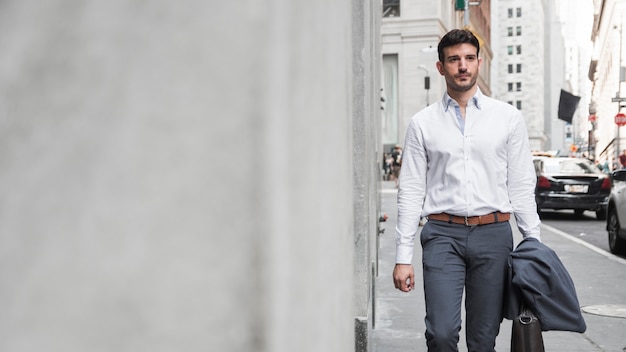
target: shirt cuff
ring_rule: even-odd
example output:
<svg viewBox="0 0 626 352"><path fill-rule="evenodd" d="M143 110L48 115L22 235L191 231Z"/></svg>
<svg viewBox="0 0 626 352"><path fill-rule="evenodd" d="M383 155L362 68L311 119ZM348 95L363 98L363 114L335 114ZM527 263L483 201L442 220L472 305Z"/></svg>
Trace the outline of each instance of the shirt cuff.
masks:
<svg viewBox="0 0 626 352"><path fill-rule="evenodd" d="M527 238L534 238L540 242L541 242L541 238L540 234L529 234L522 237Z"/></svg>
<svg viewBox="0 0 626 352"><path fill-rule="evenodd" d="M413 246L405 245L398 245L396 248L396 264L412 264L413 254Z"/></svg>

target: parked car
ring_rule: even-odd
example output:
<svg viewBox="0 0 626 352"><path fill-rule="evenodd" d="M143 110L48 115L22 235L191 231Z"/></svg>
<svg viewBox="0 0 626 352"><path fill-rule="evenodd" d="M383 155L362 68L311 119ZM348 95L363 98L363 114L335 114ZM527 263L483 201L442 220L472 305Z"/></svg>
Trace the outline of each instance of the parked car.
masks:
<svg viewBox="0 0 626 352"><path fill-rule="evenodd" d="M611 181L608 175L604 173L590 160L581 158L534 156L534 164L537 177L535 196L538 212L544 209L551 209L555 210L570 209L579 217L587 210L594 211L598 220L605 220L607 216L607 208L608 200L611 189Z"/></svg>
<svg viewBox="0 0 626 352"><path fill-rule="evenodd" d="M609 248L612 253L617 254L626 254L626 169L615 170L611 175L613 187L612 188L607 209L608 215L606 226L608 233Z"/></svg>

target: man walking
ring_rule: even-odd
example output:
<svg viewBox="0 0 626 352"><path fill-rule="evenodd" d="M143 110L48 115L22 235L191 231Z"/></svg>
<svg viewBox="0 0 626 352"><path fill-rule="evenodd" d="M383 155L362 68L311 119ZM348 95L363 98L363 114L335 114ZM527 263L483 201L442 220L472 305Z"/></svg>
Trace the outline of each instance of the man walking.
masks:
<svg viewBox="0 0 626 352"><path fill-rule="evenodd" d="M414 289L413 246L421 215L429 218L421 232L423 282L426 306L426 339L429 351L457 351L461 324L462 297L465 289L466 328L467 346L469 352L495 351L495 342L502 320L502 306L509 256L513 248L512 228L508 221L513 213L522 235L540 238L540 222L536 209L534 194L536 180L526 127L520 112L512 106L483 95L476 83L481 63L478 39L469 30L452 30L443 37L438 46L439 60L436 68L445 79L447 88L443 98L416 114L407 128L398 195L398 224L396 230L396 263L393 273L394 286L405 293Z"/></svg>

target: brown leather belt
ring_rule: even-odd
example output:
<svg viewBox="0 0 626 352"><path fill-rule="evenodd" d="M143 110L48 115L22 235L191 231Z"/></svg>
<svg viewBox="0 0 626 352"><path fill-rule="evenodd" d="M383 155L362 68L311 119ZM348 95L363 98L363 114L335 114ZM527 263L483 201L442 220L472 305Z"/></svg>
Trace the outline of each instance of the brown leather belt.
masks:
<svg viewBox="0 0 626 352"><path fill-rule="evenodd" d="M452 215L446 213L432 214L427 216L428 220L433 220L442 221L450 223L460 224L468 226L481 225L496 223L501 222L505 222L510 220L510 213L495 212L486 215L478 216L465 217Z"/></svg>

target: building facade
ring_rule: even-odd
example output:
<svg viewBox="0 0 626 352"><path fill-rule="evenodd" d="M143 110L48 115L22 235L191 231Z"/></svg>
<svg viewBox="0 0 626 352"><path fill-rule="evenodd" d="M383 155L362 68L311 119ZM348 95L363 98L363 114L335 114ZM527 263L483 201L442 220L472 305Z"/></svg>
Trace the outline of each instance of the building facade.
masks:
<svg viewBox="0 0 626 352"><path fill-rule="evenodd" d="M492 59L491 38L491 2L487 0L480 1L478 5L470 5L468 16L456 6L459 1L401 0L384 1L382 25L381 29L383 62L382 91L384 99L382 123L382 141L386 151L395 144L403 145L406 128L412 116L428 105L442 98L445 88L445 82L436 69L436 62L438 60L437 47L440 38L451 29L467 27L475 33L481 42L480 55L483 61L478 83L484 94L491 95L491 63Z"/></svg>
<svg viewBox="0 0 626 352"><path fill-rule="evenodd" d="M528 128L531 148L538 151L551 151L555 154L593 157L594 144L589 145L590 126L588 119L591 86L587 76L587 66L591 53L591 43L582 39L589 36L592 17L592 10L589 1L501 0L494 10L494 23L493 46L497 52L494 58L494 97L512 104L522 111ZM570 123L558 118L560 91L564 90L581 98Z"/></svg>
<svg viewBox="0 0 626 352"><path fill-rule="evenodd" d="M441 36L451 29L467 26L477 34L481 41L481 56L483 61L479 83L481 90L486 94L515 106L522 111L527 125L532 150L553 151L561 155L585 155L593 158L596 138L588 138L596 133L588 120L591 88L585 63L591 55L590 45L581 44L580 38L588 36L591 27L577 19L582 16L592 17L588 1L573 1L523 0L508 0L471 2L468 16L456 6L459 1L434 2L417 0L385 0L382 28L383 84L381 93L383 97L382 138L385 150L396 144L403 144L404 132L411 117L418 111L441 97L446 85L435 69L437 58L436 46ZM558 118L558 108L561 88L581 98L571 124Z"/></svg>
<svg viewBox="0 0 626 352"><path fill-rule="evenodd" d="M624 103L623 99L626 95L626 88L624 84L624 66L624 37L626 31L623 27L626 22L626 0L594 0L594 18L591 36L593 44L593 55L589 69L589 78L592 82L591 111L595 117L594 131L596 156L598 160L603 161L608 160L613 167L618 167L617 157L626 146L626 131L615 123L615 115L619 112L624 112Z"/></svg>
<svg viewBox="0 0 626 352"><path fill-rule="evenodd" d="M593 115L591 103L591 82L588 76L589 68L592 52L591 31L593 20L593 5L591 1L583 0L574 0L573 2L559 1L559 20L561 25L564 42L564 80L571 88L571 93L581 97L572 122L572 140L565 139L566 147L574 146L577 155L587 157L595 160L597 151L594 135L595 124L589 118Z"/></svg>
<svg viewBox="0 0 626 352"><path fill-rule="evenodd" d="M543 150L547 140L544 127L545 83L544 65L545 47L544 43L545 23L545 1L539 0L506 0L497 2L498 8L495 12L494 37L498 37L494 49L497 58L495 67L497 80L493 84L496 93L495 98L506 102L517 107L523 113L526 123L530 140L531 149Z"/></svg>

